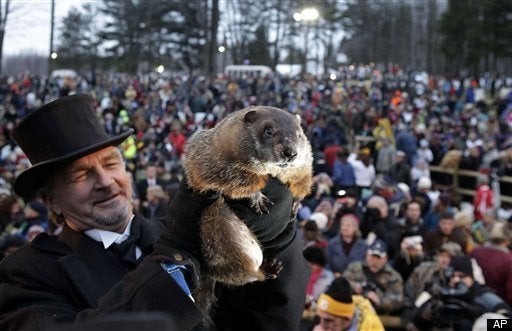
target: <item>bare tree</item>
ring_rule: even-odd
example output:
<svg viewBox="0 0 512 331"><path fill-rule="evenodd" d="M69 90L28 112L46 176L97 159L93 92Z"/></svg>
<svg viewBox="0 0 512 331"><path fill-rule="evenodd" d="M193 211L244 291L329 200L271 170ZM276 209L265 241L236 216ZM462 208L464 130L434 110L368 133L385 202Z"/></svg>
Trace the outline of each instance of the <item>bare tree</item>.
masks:
<svg viewBox="0 0 512 331"><path fill-rule="evenodd" d="M0 74L1 72L1 67L3 56L3 45L5 33L6 29L5 29L7 21L8 16L10 12L10 0L6 0L4 1L0 1Z"/></svg>

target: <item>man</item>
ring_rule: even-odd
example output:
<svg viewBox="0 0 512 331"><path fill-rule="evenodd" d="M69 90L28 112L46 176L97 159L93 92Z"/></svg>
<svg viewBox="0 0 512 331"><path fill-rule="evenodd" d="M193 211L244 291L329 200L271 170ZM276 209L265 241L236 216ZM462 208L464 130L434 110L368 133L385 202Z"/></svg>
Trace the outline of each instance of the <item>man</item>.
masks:
<svg viewBox="0 0 512 331"><path fill-rule="evenodd" d="M471 259L467 256L453 256L450 261L450 273L446 275L447 279L444 283L438 285L435 290L430 291L433 293L432 299L424 303L420 308L415 317L414 323L420 330L424 330L428 327L451 327L451 330L458 331L470 330L476 319L483 314L489 312L502 314L508 318L512 317L510 307L488 287L477 282L473 276L473 265Z"/></svg>
<svg viewBox="0 0 512 331"><path fill-rule="evenodd" d="M354 262L343 272L343 276L350 282L352 288L356 294L360 294L369 299L379 314L397 314L403 303L403 281L401 277L388 263L387 246L384 241L377 239L368 248L365 261L359 262Z"/></svg>
<svg viewBox="0 0 512 331"><path fill-rule="evenodd" d="M194 303L194 290L201 283L198 275L201 265L199 230L201 212L219 196L214 192L199 194L192 192L184 180L170 207L168 225L148 221L132 212L132 185L120 152L116 146L130 135L131 131L112 137L107 136L95 117L90 96L78 95L59 99L44 106L24 118L13 131L13 137L30 159L32 167L19 175L14 186L16 193L23 196L41 195L54 217L64 227L59 237L41 234L29 244L3 260L0 266L0 330L41 329L54 329L59 322L82 325L122 316L133 322L139 315L142 322L148 316L143 312L159 314L174 327L167 330L188 330L206 327L203 314ZM212 316L213 328L237 330L292 330L297 329L304 304L308 270L302 256L301 244L296 235L295 223L290 220L293 199L285 186L272 178L262 192L273 202L269 213L258 217L240 202L237 210L250 228L258 227L258 238L265 250L266 256L281 261L284 267L278 278L235 288L218 287L218 311Z"/></svg>
<svg viewBox="0 0 512 331"><path fill-rule="evenodd" d="M325 331L362 330L360 331L370 330L375 331L384 330L382 323L376 313L369 300L359 295L353 295L348 281L342 277L335 279L326 291L320 295L317 305L317 314L320 319L320 323L314 327L313 331Z"/></svg>
<svg viewBox="0 0 512 331"><path fill-rule="evenodd" d="M388 171L388 175L399 184L401 182L411 186L412 182L411 177L411 169L407 161L407 157L405 151L398 150L396 153L396 157L395 162Z"/></svg>
<svg viewBox="0 0 512 331"><path fill-rule="evenodd" d="M152 165L148 165L146 168L146 178L138 181L136 185L138 196L142 203L147 202L147 192L148 188L157 185L164 187L165 183L157 177L157 170L156 166Z"/></svg>
<svg viewBox="0 0 512 331"><path fill-rule="evenodd" d="M388 249L387 253L390 260L394 261L400 251L400 229L396 220L390 212L387 201L382 196L374 195L369 198L366 204L366 210L362 219L361 226L362 237L369 243L372 243L375 238L383 240L387 245Z"/></svg>
<svg viewBox="0 0 512 331"><path fill-rule="evenodd" d="M435 255L443 243L450 241L454 242L460 245L464 254L467 250L467 241L461 229L455 227L455 221L453 213L448 211L441 214L437 229L434 229L427 232L424 237L424 248L427 255L431 257Z"/></svg>
<svg viewBox="0 0 512 331"><path fill-rule="evenodd" d="M490 229L488 236L488 241L482 246L474 248L468 255L475 258L478 264L482 269L486 284L494 290L503 299L510 305L512 305L512 255L509 248L512 241L512 234L509 225L503 222L496 221Z"/></svg>

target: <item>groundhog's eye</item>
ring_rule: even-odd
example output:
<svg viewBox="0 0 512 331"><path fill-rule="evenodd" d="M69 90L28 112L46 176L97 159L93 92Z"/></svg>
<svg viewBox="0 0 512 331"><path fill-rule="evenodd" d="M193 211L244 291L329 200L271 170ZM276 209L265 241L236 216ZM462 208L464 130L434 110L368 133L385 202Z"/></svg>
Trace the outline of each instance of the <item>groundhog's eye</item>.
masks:
<svg viewBox="0 0 512 331"><path fill-rule="evenodd" d="M273 135L273 129L271 127L267 127L266 129L265 127L264 133L266 137L272 137Z"/></svg>

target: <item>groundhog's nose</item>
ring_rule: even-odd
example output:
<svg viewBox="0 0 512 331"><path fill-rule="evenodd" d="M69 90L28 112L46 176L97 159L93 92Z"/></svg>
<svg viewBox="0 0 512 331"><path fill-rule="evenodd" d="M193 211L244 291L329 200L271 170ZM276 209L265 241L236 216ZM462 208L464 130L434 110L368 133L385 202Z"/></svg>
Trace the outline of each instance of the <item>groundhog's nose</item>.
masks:
<svg viewBox="0 0 512 331"><path fill-rule="evenodd" d="M297 152L294 148L289 146L285 146L282 153L283 158L285 158L288 162L293 160L295 159L297 155Z"/></svg>

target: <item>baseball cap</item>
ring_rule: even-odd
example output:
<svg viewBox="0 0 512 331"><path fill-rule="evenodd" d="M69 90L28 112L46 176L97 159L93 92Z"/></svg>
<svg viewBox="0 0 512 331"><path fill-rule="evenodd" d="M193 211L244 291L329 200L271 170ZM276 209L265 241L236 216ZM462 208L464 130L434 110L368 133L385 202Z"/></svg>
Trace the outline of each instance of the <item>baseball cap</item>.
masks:
<svg viewBox="0 0 512 331"><path fill-rule="evenodd" d="M387 255L387 251L388 249L387 244L383 241L379 239L376 239L369 247L367 251L368 254L372 255L376 255L380 257L384 257Z"/></svg>

